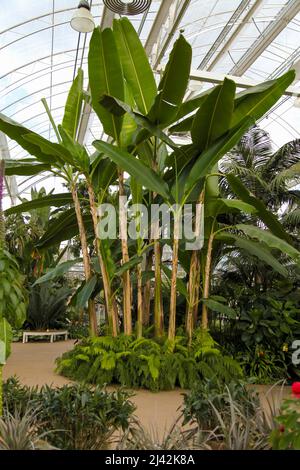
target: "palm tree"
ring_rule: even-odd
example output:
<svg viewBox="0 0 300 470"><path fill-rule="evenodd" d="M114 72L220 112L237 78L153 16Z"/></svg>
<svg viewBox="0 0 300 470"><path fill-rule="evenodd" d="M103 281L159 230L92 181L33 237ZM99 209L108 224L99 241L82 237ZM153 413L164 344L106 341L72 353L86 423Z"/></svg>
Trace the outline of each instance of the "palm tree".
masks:
<svg viewBox="0 0 300 470"><path fill-rule="evenodd" d="M300 223L299 192L293 188L300 182L300 138L283 145L278 151L274 152L270 135L256 125L249 129L237 145L220 161L219 168L222 173L237 175L245 186L255 197L263 202L267 209L279 218L283 226L292 237L295 246L299 249L299 229ZM273 284L274 279L278 278L278 272L267 270L264 262L260 261L257 257L235 247L229 252L220 251L215 257L214 271L217 285L219 278L226 282L231 280L237 284L250 288L265 290ZM255 214L244 214L240 212L223 216L223 222L236 224L243 223L249 223L261 226L261 222ZM226 177L222 177L220 182L223 195L232 199L235 195L231 188ZM285 256L278 254L280 261L291 274L294 269Z"/></svg>
<svg viewBox="0 0 300 470"><path fill-rule="evenodd" d="M219 166L222 173L232 173L240 178L243 183L253 195L262 200L267 208L273 212L279 214L290 212L299 201L299 197L290 189L300 182L300 171L289 172L295 165L300 163L300 138L286 144L274 153L271 139L269 134L264 130L255 125L247 131L236 147L221 161ZM228 197L233 196L230 190L226 179L222 177L221 186Z"/></svg>

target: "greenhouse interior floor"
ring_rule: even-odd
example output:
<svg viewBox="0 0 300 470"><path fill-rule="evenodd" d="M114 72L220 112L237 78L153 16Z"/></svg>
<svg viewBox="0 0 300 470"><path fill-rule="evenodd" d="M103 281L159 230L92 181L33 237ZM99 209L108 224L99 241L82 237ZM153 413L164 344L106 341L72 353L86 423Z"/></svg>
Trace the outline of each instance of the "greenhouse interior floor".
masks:
<svg viewBox="0 0 300 470"><path fill-rule="evenodd" d="M74 340L67 341L59 341L52 343L45 342L13 343L12 348L12 353L4 369L4 380L11 376L16 376L20 379L21 383L31 386L41 386L45 384L56 386L62 386L70 381L54 372L55 366L55 359L68 350L72 349L74 345ZM162 435L174 422L180 415L179 409L183 401L183 391L178 389L173 391L167 391L156 393L145 390L136 390L132 399L137 408L135 414L140 420L143 426L149 429L154 429L158 435ZM262 403L264 403L266 393L270 386L260 385L256 386L260 394ZM277 400L281 395L281 387L274 387L272 394ZM290 387L284 387L284 396L290 395Z"/></svg>

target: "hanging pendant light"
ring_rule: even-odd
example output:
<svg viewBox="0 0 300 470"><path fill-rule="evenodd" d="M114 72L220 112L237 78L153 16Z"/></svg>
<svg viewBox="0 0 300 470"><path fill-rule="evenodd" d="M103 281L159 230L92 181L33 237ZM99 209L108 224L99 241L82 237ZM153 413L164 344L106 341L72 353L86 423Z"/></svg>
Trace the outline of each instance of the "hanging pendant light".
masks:
<svg viewBox="0 0 300 470"><path fill-rule="evenodd" d="M132 15L136 15L140 14L144 12L149 8L151 4L151 0L103 0L106 7L110 10L121 15L131 16Z"/></svg>
<svg viewBox="0 0 300 470"><path fill-rule="evenodd" d="M75 11L71 20L71 27L76 31L80 33L89 33L93 31L95 27L94 19L91 13L89 3L85 0L81 0L76 11Z"/></svg>

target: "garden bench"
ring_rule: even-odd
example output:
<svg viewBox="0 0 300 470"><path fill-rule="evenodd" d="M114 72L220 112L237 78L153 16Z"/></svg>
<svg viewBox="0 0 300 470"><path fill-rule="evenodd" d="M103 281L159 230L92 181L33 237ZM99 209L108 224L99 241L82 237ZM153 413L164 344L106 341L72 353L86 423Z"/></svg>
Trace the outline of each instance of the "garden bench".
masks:
<svg viewBox="0 0 300 470"><path fill-rule="evenodd" d="M51 331L24 331L23 334L23 343L27 343L29 337L49 336L50 338L50 342L53 343L55 338L58 336L64 336L65 341L66 340L68 339L68 331L66 330L61 330L53 331L49 330Z"/></svg>

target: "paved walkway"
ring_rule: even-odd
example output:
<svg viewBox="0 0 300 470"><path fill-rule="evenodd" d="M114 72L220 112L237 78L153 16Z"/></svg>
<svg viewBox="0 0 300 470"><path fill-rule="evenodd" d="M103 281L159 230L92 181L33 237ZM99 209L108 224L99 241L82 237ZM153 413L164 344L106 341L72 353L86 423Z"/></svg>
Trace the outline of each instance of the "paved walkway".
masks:
<svg viewBox="0 0 300 470"><path fill-rule="evenodd" d="M52 343L45 342L13 343L12 348L12 353L8 360L4 370L4 380L10 376L16 375L22 383L31 386L37 385L41 386L45 384L59 386L69 383L67 379L55 373L55 359L68 350L73 349L74 341L70 340L68 341L59 341ZM175 420L179 415L178 409L181 405L183 401L182 390L170 391L155 393L145 390L137 390L132 400L137 406L136 414L144 426L156 429L157 432L162 433L173 424Z"/></svg>
<svg viewBox="0 0 300 470"><path fill-rule="evenodd" d="M12 353L7 362L7 364L4 368L4 378L15 375L19 378L21 382L27 385L32 386L36 385L41 386L45 384L56 386L61 386L71 382L65 378L55 373L55 359L60 356L65 352L73 348L75 342L70 340L68 341L58 341L53 343L45 342L13 343L12 348ZM137 406L136 415L144 426L149 428L153 428L158 435L162 435L174 422L180 414L178 410L181 406L183 402L182 390L178 390L155 393L145 390L137 390L132 400ZM259 392L263 403L266 403L265 396L269 386L254 386ZM281 394L280 387L275 387L272 392L273 397L277 400ZM284 387L284 395L290 395L290 387Z"/></svg>

